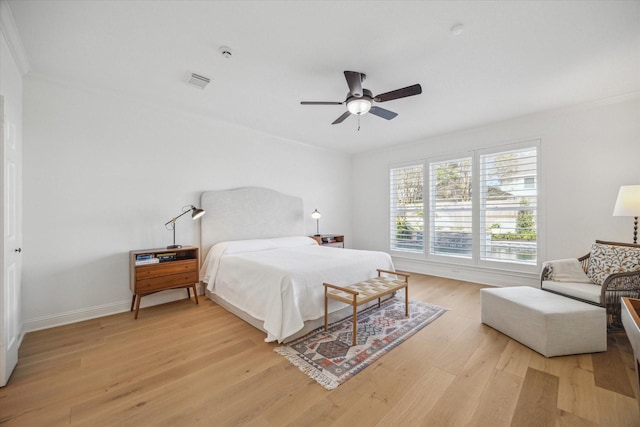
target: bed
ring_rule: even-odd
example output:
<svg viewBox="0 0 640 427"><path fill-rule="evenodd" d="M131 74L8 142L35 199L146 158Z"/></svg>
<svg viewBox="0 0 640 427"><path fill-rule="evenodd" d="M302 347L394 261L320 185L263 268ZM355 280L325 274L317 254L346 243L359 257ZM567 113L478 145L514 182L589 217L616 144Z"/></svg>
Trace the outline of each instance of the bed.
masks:
<svg viewBox="0 0 640 427"><path fill-rule="evenodd" d="M202 253L207 255L201 265L200 278L204 283L207 297L255 327L266 333L265 341L288 342L323 324L324 308L324 282L340 285L349 285L375 276L377 268L393 270L392 258L385 252L322 247L313 239L304 235L304 216L302 199L265 188L246 187L237 189L205 192L201 194L201 206L206 212L201 221L201 237ZM350 306L337 301L329 301L330 320L337 320L350 314Z"/></svg>

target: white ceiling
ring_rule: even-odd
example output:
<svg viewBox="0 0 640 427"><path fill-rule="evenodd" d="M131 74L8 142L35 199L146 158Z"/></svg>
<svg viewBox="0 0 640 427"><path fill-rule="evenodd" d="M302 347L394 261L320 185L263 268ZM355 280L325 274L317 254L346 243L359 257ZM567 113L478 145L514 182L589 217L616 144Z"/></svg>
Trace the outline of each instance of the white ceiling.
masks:
<svg viewBox="0 0 640 427"><path fill-rule="evenodd" d="M640 1L203 1L8 1L30 63L32 73L58 80L93 86L248 127L292 141L353 153L423 138L533 112L640 91ZM400 114L391 122L369 114L361 117L359 130L355 115L336 126L330 123L345 111L345 106L301 106L300 101L343 101L348 90L343 74L344 69L368 74L364 86L377 94L418 83L422 84L423 94L378 105ZM190 71L213 78L204 92L183 82ZM230 46L233 56L227 61L219 52L221 46ZM454 35L450 28L461 23L465 27L460 35Z"/></svg>

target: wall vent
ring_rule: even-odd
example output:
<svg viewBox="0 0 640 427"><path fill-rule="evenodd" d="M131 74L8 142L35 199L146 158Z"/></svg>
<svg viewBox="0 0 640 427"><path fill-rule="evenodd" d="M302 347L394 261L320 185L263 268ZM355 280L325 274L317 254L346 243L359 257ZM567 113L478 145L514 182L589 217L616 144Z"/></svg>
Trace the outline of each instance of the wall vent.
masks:
<svg viewBox="0 0 640 427"><path fill-rule="evenodd" d="M202 90L210 83L211 79L207 77L194 73L189 73L187 76L186 83L190 85L198 88Z"/></svg>

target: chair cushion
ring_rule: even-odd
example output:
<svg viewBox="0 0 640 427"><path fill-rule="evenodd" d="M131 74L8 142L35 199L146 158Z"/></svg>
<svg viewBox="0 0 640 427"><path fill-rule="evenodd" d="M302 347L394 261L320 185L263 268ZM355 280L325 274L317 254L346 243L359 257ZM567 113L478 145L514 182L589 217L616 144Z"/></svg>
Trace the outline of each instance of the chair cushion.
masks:
<svg viewBox="0 0 640 427"><path fill-rule="evenodd" d="M549 268L549 274L546 276L551 280L561 282L586 283L592 283L591 281L584 271L580 262L575 257L570 259L566 259L550 261L544 263L544 267Z"/></svg>
<svg viewBox="0 0 640 427"><path fill-rule="evenodd" d="M556 292L568 296L577 298L595 303L600 305L601 291L601 286L590 283L577 283L567 282L547 281L543 281L541 285L542 289Z"/></svg>
<svg viewBox="0 0 640 427"><path fill-rule="evenodd" d="M640 270L640 248L629 247L598 243L594 243L591 248L587 275L594 284L601 285L608 275L615 273L638 271Z"/></svg>

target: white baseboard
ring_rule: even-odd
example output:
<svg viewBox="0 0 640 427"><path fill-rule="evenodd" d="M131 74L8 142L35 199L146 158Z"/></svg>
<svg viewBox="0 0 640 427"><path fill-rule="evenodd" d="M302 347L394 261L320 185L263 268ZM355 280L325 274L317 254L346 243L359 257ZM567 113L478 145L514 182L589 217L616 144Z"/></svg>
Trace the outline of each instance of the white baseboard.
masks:
<svg viewBox="0 0 640 427"><path fill-rule="evenodd" d="M487 285L500 287L519 286L531 286L539 288L540 284L538 275L533 273L489 269L475 266L457 265L440 263L428 262L424 260L416 260L405 258L398 258L394 257L393 261L396 269L399 270L465 281Z"/></svg>
<svg viewBox="0 0 640 427"><path fill-rule="evenodd" d="M110 315L130 311L131 305L131 299L128 300L74 310L57 314L30 319L23 320L23 334L29 332L55 327ZM140 308L147 307L174 301L186 298L186 289L176 289L145 296L141 301ZM132 312L131 318L134 319Z"/></svg>

